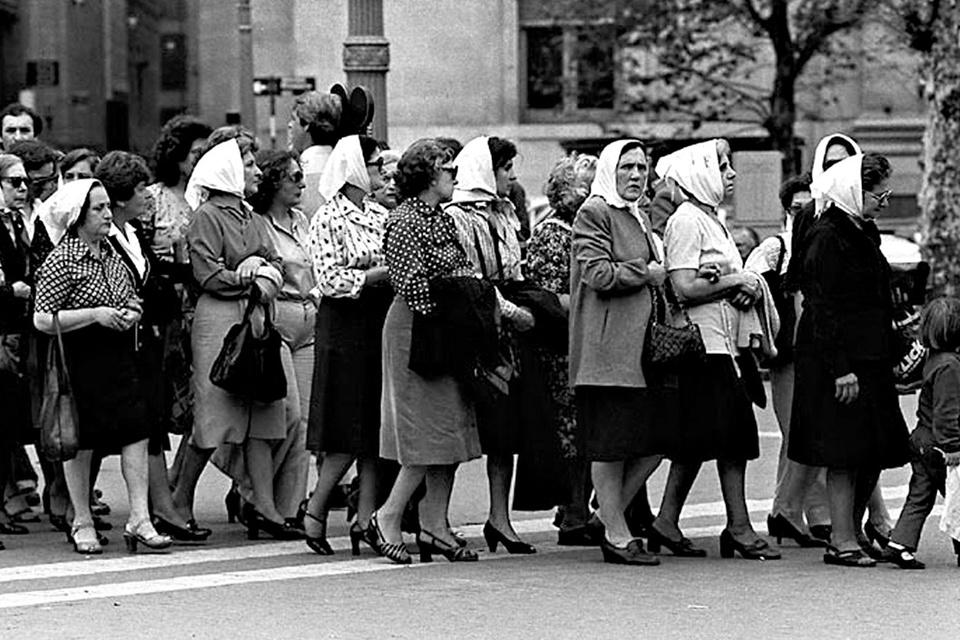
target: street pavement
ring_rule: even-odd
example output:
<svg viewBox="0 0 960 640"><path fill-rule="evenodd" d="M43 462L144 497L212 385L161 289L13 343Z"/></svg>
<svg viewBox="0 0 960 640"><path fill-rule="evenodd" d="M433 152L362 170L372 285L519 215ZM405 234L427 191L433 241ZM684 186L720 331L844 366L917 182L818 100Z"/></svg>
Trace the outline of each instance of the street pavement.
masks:
<svg viewBox="0 0 960 640"><path fill-rule="evenodd" d="M534 557L487 552L480 534L488 499L482 460L461 467L453 497L451 521L481 553L478 564L451 564L443 560L400 568L364 549L360 559L350 556L343 511L330 514L330 532L335 557L316 557L302 542L247 541L240 526L227 524L222 500L229 482L211 466L198 488L197 518L216 532L207 544L179 545L170 553L125 554L120 532L127 513L117 458L106 460L98 484L113 507L111 541L102 557L82 558L46 522L33 525L29 536L4 536L7 551L0 552L0 639L17 638L400 638L880 638L957 638L960 615L960 573L948 539L937 528L939 506L926 525L919 555L929 566L925 572L905 572L885 564L872 569L847 569L824 566L819 550L800 549L784 541L782 561L721 560L716 542L725 518L715 466L705 465L683 513L682 529L710 552L707 559L679 559L665 553L658 568L621 567L604 564L598 549L557 547L551 512L515 513L516 529L539 549ZM748 466L748 504L757 530L765 535L781 438L771 410L758 411L762 457ZM910 472L905 468L885 472L881 480L890 510L896 516L905 495ZM658 503L666 473L665 463L650 482L651 501ZM915 396L901 402L909 424L914 421Z"/></svg>

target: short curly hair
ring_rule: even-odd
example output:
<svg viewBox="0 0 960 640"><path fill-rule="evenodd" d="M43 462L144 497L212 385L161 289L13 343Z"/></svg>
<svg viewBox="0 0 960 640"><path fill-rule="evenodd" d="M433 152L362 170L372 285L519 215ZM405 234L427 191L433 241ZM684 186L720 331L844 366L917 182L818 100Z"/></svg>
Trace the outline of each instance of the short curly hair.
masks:
<svg viewBox="0 0 960 640"><path fill-rule="evenodd" d="M259 151L259 146L255 137L252 131L240 125L227 125L216 128L212 132L207 138L207 142L200 156L201 157L218 145L232 139L236 139L242 156L249 152L255 155Z"/></svg>
<svg viewBox="0 0 960 640"><path fill-rule="evenodd" d="M117 202L130 200L134 195L136 187L140 184L148 184L151 178L147 162L140 156L126 151L110 151L100 162L94 174L94 178L101 182L111 201L111 205L115 205Z"/></svg>
<svg viewBox="0 0 960 640"><path fill-rule="evenodd" d="M22 140L12 145L6 151L21 158L27 172L35 171L52 162L56 168L59 160L58 154L53 148L38 140L34 139Z"/></svg>
<svg viewBox="0 0 960 640"><path fill-rule="evenodd" d="M892 173L892 168L887 158L879 154L873 153L866 153L862 159L861 176L862 183L861 188L867 191L871 191L885 181L888 180Z"/></svg>
<svg viewBox="0 0 960 640"><path fill-rule="evenodd" d="M61 176L64 176L69 169L82 162L87 161L92 172L95 171L101 159L100 155L96 151L86 148L76 148L65 154L60 163L60 170Z"/></svg>
<svg viewBox="0 0 960 640"><path fill-rule="evenodd" d="M596 171L597 157L586 154L579 154L575 152L559 160L551 171L544 187L544 192L550 205L561 219L569 221L573 219L579 207L588 195L592 181Z"/></svg>
<svg viewBox="0 0 960 640"><path fill-rule="evenodd" d="M403 154L399 160L394 178L400 195L404 200L418 195L429 188L438 173L441 164L451 161L453 157L449 149L433 138L425 138L414 142Z"/></svg>
<svg viewBox="0 0 960 640"><path fill-rule="evenodd" d="M151 155L151 162L157 181L168 187L176 186L181 179L179 164L187 158L193 142L199 139L206 139L213 133L213 128L194 116L188 115L178 115L167 121L164 125L154 145Z"/></svg>
<svg viewBox="0 0 960 640"><path fill-rule="evenodd" d="M296 153L284 150L262 150L256 156L256 162L262 173L261 181L257 192L248 198L248 201L255 211L264 215L269 209L284 180L288 178L288 169L290 161L295 161L299 166L299 158Z"/></svg>

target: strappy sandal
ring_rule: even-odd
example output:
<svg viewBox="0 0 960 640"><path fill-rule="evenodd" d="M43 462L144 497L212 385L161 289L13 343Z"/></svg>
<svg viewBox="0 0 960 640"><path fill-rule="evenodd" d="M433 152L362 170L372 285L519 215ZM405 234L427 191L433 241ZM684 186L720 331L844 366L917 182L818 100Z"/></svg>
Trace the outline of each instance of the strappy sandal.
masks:
<svg viewBox="0 0 960 640"><path fill-rule="evenodd" d="M371 525L377 537L377 550L381 556L385 557L395 563L407 565L412 563L412 559L406 546L402 540L398 543L388 542L385 538L379 525L376 512L371 517Z"/></svg>
<svg viewBox="0 0 960 640"><path fill-rule="evenodd" d="M824 553L823 558L824 564L837 566L861 568L875 567L877 563L874 559L870 557L861 549L857 549L841 551L833 547L828 547L828 550Z"/></svg>
<svg viewBox="0 0 960 640"><path fill-rule="evenodd" d="M101 545L98 541L98 535L94 527L92 522L79 525L75 525L71 528L69 539L73 546L76 553L87 555L97 555L102 554L103 550ZM89 532L89 539L81 540L78 539L79 534Z"/></svg>
<svg viewBox="0 0 960 640"><path fill-rule="evenodd" d="M326 538L326 528L327 524L326 517L322 518L315 516L304 508L303 513L304 518L303 522L305 523L307 518L317 523L321 526L321 534L318 536L309 536L305 534L305 541L308 547L318 555L327 556L334 555L334 551L330 546Z"/></svg>
<svg viewBox="0 0 960 640"><path fill-rule="evenodd" d="M473 551L457 544L452 545L439 538L426 530L422 530L417 536L417 540L420 556L420 562L425 563L432 562L434 552L441 555L451 562L473 562L479 559L478 555ZM429 540L424 539L427 536Z"/></svg>

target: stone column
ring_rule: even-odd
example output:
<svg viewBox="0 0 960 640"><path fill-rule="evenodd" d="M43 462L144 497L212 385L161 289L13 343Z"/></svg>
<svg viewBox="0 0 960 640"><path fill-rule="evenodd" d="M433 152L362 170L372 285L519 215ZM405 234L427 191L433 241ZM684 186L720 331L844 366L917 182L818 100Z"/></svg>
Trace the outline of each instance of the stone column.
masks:
<svg viewBox="0 0 960 640"><path fill-rule="evenodd" d="M387 103L386 76L389 66L389 44L384 36L383 21L383 0L349 0L348 15L348 37L344 44L343 61L349 87L361 85L367 88L373 96L375 103L375 115L372 125L372 135L379 140L387 140Z"/></svg>
<svg viewBox="0 0 960 640"><path fill-rule="evenodd" d="M238 31L239 91L238 102L240 110L241 123L255 133L257 132L256 109L253 91L253 45L251 21L251 0L238 0L237 4L238 16Z"/></svg>

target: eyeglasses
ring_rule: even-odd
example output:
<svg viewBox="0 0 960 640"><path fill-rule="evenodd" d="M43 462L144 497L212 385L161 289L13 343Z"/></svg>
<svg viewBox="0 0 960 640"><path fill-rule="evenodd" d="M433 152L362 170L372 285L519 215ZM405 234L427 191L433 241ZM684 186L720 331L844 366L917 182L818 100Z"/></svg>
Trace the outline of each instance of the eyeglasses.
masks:
<svg viewBox="0 0 960 640"><path fill-rule="evenodd" d="M787 209L788 213L795 215L799 215L803 210L806 204L807 203L801 203L799 204L793 204Z"/></svg>
<svg viewBox="0 0 960 640"><path fill-rule="evenodd" d="M0 178L0 180L4 181L11 185L15 189L19 189L22 187L29 187L31 183L31 179L27 177L17 176L7 177Z"/></svg>
<svg viewBox="0 0 960 640"><path fill-rule="evenodd" d="M878 205L882 205L887 204L892 193L892 190L887 190L879 194L875 194L869 191L864 190L864 193L868 194Z"/></svg>
<svg viewBox="0 0 960 640"><path fill-rule="evenodd" d="M372 162L367 162L366 165L368 167L375 167L379 170L382 171L384 163L383 157L379 157L378 159Z"/></svg>
<svg viewBox="0 0 960 640"><path fill-rule="evenodd" d="M53 174L38 176L34 176L30 178L31 182L36 185L43 185L53 181L57 180L58 176L55 172Z"/></svg>
<svg viewBox="0 0 960 640"><path fill-rule="evenodd" d="M287 176L290 181L295 184L298 184L303 181L304 175L302 171L297 171Z"/></svg>
<svg viewBox="0 0 960 640"><path fill-rule="evenodd" d="M458 172L458 167L455 165L446 165L438 168L442 171L444 171L450 174L451 178L456 179Z"/></svg>

